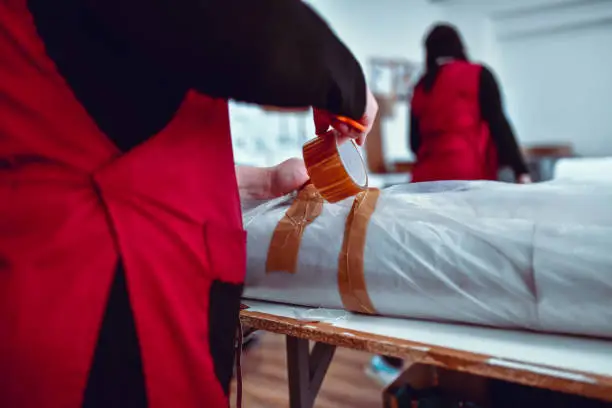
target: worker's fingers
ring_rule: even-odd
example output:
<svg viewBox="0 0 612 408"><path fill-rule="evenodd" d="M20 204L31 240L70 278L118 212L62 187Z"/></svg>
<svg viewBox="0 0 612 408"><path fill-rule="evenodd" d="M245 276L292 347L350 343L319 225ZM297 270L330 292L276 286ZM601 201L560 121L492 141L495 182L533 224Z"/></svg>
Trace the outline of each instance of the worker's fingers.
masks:
<svg viewBox="0 0 612 408"><path fill-rule="evenodd" d="M357 136L356 141L357 145L362 146L366 143L365 142L367 134L363 133L361 133Z"/></svg>
<svg viewBox="0 0 612 408"><path fill-rule="evenodd" d="M345 143L351 139L349 136L340 134L337 134L336 136L337 140L337 144L340 145L344 144Z"/></svg>
<svg viewBox="0 0 612 408"><path fill-rule="evenodd" d="M366 136L371 130L378 114L379 107L375 97L369 89L367 91L367 95L366 110L362 119L361 123L365 125L366 129L364 132Z"/></svg>
<svg viewBox="0 0 612 408"><path fill-rule="evenodd" d="M362 135L347 124L336 119L335 116L328 113L319 109L313 108L313 115L315 127L315 131L317 135L321 136L327 133L330 128L331 127L342 135L351 138L356 139Z"/></svg>
<svg viewBox="0 0 612 408"><path fill-rule="evenodd" d="M236 173L240 196L241 200L253 199L260 200L265 200L281 196L289 193L302 187L309 179L303 159L293 158L285 161L273 167L266 168L249 166L236 166Z"/></svg>
<svg viewBox="0 0 612 408"><path fill-rule="evenodd" d="M346 136L351 137L352 131L352 130L347 124L334 120L332 124L332 125L336 131L342 135Z"/></svg>
<svg viewBox="0 0 612 408"><path fill-rule="evenodd" d="M363 146L364 142L365 144L366 134L362 133L352 130L348 132L339 132L337 133L338 137L342 142L342 143L346 141L346 140L353 139L358 146Z"/></svg>
<svg viewBox="0 0 612 408"><path fill-rule="evenodd" d="M532 183L532 180L529 174L523 174L518 177L517 182L520 184L528 184Z"/></svg>
<svg viewBox="0 0 612 408"><path fill-rule="evenodd" d="M281 196L289 193L300 188L308 181L309 177L303 159L291 158L271 168L272 173L269 198Z"/></svg>
<svg viewBox="0 0 612 408"><path fill-rule="evenodd" d="M316 135L321 136L327 135L331 126L335 130L335 134L339 137L339 142L343 143L349 139L354 139L359 146L363 146L368 132L362 132L358 131L349 125L336 119L335 116L331 115L326 112L319 109L313 109L315 127Z"/></svg>

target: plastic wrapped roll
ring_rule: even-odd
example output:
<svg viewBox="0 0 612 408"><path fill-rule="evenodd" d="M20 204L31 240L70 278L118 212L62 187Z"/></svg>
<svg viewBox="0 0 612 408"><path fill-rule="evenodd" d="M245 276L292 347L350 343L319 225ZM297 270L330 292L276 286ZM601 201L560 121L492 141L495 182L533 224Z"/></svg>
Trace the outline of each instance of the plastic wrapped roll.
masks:
<svg viewBox="0 0 612 408"><path fill-rule="evenodd" d="M293 202L293 196L258 204L244 210L244 222L248 235L248 264L245 297L255 299L315 307L335 308L392 316L598 336L612 337L612 184L559 182L525 185L517 185L489 182L438 182L396 186L381 191L367 220L361 253L346 249L346 240L356 242L347 225L358 198L349 198L334 204L324 203L317 217L303 229L294 274L281 270L266 271L266 265L270 243L275 229ZM355 310L343 296L342 259L362 265L363 288L373 310Z"/></svg>

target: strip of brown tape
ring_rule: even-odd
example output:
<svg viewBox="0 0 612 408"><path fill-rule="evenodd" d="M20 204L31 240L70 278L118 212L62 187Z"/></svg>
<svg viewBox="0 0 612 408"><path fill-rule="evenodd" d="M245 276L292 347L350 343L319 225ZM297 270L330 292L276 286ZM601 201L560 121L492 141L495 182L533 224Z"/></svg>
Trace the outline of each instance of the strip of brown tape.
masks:
<svg viewBox="0 0 612 408"><path fill-rule="evenodd" d="M375 209L380 193L379 189L369 189L356 196L351 210L347 218L342 248L339 256L338 271L338 285L343 305L346 310L367 314L376 314L376 311L368 294L364 274L364 253L367 229L370 219Z"/></svg>
<svg viewBox="0 0 612 408"><path fill-rule="evenodd" d="M308 184L300 190L295 200L275 228L268 251L266 265L266 273L277 272L295 273L297 265L300 244L303 233L306 226L313 222L321 213L324 200L312 184Z"/></svg>

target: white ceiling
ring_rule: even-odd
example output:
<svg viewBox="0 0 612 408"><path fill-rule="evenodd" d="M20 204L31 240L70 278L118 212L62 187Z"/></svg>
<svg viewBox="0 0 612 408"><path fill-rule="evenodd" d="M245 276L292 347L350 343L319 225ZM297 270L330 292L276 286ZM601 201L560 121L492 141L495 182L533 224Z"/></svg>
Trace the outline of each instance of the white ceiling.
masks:
<svg viewBox="0 0 612 408"><path fill-rule="evenodd" d="M437 4L441 6L462 5L478 7L488 14L496 15L537 12L541 10L585 4L594 3L610 2L612 0L430 0L430 2Z"/></svg>

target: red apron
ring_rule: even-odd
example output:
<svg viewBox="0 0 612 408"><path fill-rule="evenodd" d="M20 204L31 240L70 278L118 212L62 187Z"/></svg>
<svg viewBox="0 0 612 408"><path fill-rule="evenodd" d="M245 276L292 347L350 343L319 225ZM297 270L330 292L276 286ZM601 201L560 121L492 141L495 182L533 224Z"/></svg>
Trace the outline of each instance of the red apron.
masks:
<svg viewBox="0 0 612 408"><path fill-rule="evenodd" d="M170 124L150 140L123 155L96 126L56 70L37 34L23 0L0 1L0 385L0 406L14 408L80 408L110 285L119 256L123 261L140 344L148 399L150 408L228 407L228 402L216 377L209 349L208 303L211 282L243 283L245 271L245 241L235 176L226 103L191 92Z"/></svg>
<svg viewBox="0 0 612 408"><path fill-rule="evenodd" d="M412 112L418 120L421 141L411 179L415 182L446 180L496 180L498 171L497 152L487 125L481 118L478 93L481 66L461 61L456 61L445 65L440 68L434 87L427 93L420 85L415 90L411 106Z"/></svg>

